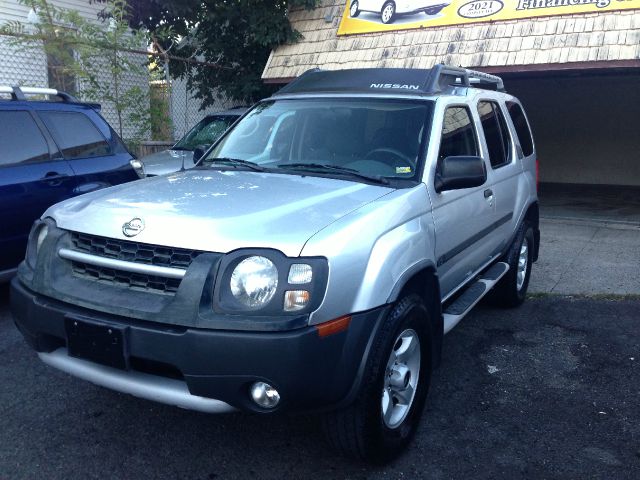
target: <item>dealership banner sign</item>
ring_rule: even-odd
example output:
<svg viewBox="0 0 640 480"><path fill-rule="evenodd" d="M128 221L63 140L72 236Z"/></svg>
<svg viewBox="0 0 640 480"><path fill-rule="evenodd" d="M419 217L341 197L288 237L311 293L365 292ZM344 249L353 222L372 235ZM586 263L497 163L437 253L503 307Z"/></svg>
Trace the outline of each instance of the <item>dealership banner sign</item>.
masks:
<svg viewBox="0 0 640 480"><path fill-rule="evenodd" d="M346 7L338 31L338 35L378 32L461 24L568 14L600 12L631 9L640 9L640 0L346 0Z"/></svg>

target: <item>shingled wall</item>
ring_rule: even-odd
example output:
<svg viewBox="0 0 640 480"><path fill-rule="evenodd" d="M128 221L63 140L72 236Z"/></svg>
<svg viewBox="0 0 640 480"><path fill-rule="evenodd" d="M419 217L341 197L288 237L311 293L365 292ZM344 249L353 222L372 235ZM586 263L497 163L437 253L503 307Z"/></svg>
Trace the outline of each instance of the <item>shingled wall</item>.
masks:
<svg viewBox="0 0 640 480"><path fill-rule="evenodd" d="M322 0L319 7L313 10L293 10L290 15L293 26L305 37L296 44L281 46L272 52L263 73L265 81L286 81L313 67L331 69L375 67L431 68L436 62L499 71L519 66L547 66L551 69L564 65L590 63L640 66L640 10L580 14L428 28L343 36L337 37L337 29L347 0Z"/></svg>

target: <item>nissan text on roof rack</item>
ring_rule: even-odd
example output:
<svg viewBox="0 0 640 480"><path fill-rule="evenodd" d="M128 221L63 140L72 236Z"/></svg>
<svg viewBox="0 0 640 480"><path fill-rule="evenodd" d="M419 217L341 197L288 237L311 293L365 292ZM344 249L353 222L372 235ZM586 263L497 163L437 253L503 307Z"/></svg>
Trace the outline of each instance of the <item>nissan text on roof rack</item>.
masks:
<svg viewBox="0 0 640 480"><path fill-rule="evenodd" d="M14 276L19 263L24 258L29 232L34 220L38 219L48 207L62 200L100 188L138 179L130 163L133 158L113 131L99 113L100 105L80 102L70 94L49 88L0 86L0 217L3 227L0 231L0 284Z"/></svg>
<svg viewBox="0 0 640 480"><path fill-rule="evenodd" d="M441 64L430 70L378 69L307 72L271 97L258 103L213 145L194 169L88 194L51 207L33 227L27 256L12 284L12 306L20 330L44 363L108 388L189 409L213 413L237 410L266 414L307 411L322 413L327 440L339 451L374 463L393 459L409 442L419 422L434 368L439 364L443 337L487 294L498 306L515 307L525 299L531 268L538 255L539 238L535 148L521 103L505 92L501 78Z"/></svg>

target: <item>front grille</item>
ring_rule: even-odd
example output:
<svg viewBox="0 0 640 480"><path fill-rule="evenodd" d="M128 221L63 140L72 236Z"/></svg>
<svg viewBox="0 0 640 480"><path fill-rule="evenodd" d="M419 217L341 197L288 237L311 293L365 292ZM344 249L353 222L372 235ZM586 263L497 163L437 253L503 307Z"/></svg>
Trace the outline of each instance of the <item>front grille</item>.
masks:
<svg viewBox="0 0 640 480"><path fill-rule="evenodd" d="M79 276L113 285L118 285L134 289L159 293L175 294L180 284L181 279L168 278L117 270L76 261L71 261L74 274Z"/></svg>
<svg viewBox="0 0 640 480"><path fill-rule="evenodd" d="M186 270L195 259L202 251L145 244L135 242L97 236L76 232L70 232L71 240L75 251L106 258L141 264L181 269ZM75 275L107 284L116 285L154 293L175 294L182 279L170 278L140 273L135 273L74 260L71 263Z"/></svg>
<svg viewBox="0 0 640 480"><path fill-rule="evenodd" d="M75 250L103 257L132 262L167 267L187 269L195 258L202 253L201 251L186 249L145 244L85 234L72 231L71 237Z"/></svg>

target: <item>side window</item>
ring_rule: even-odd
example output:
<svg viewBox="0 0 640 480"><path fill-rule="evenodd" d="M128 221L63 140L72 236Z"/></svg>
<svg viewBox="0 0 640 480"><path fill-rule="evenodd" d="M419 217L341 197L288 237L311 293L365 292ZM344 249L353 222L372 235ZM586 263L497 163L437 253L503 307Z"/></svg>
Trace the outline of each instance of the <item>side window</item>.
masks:
<svg viewBox="0 0 640 480"><path fill-rule="evenodd" d="M0 111L0 145L0 167L13 164L41 162L49 160L49 155L48 146L44 137L31 115L26 111Z"/></svg>
<svg viewBox="0 0 640 480"><path fill-rule="evenodd" d="M507 164L511 161L511 143L510 134L504 116L496 102L482 101L478 103L478 110L487 145L490 162L493 168L497 168Z"/></svg>
<svg viewBox="0 0 640 480"><path fill-rule="evenodd" d="M506 102L507 109L514 125L524 156L530 156L533 152L533 141L531 132L522 108L517 102Z"/></svg>
<svg viewBox="0 0 640 480"><path fill-rule="evenodd" d="M43 112L38 112L61 150L64 157L69 160L109 155L111 154L110 146L96 127L87 116L81 113L71 112L63 112L45 111Z"/></svg>
<svg viewBox="0 0 640 480"><path fill-rule="evenodd" d="M452 156L478 156L478 145L476 135L471 118L470 111L465 107L448 107L445 112L443 122L443 127L439 153L438 158L438 162L447 157Z"/></svg>

